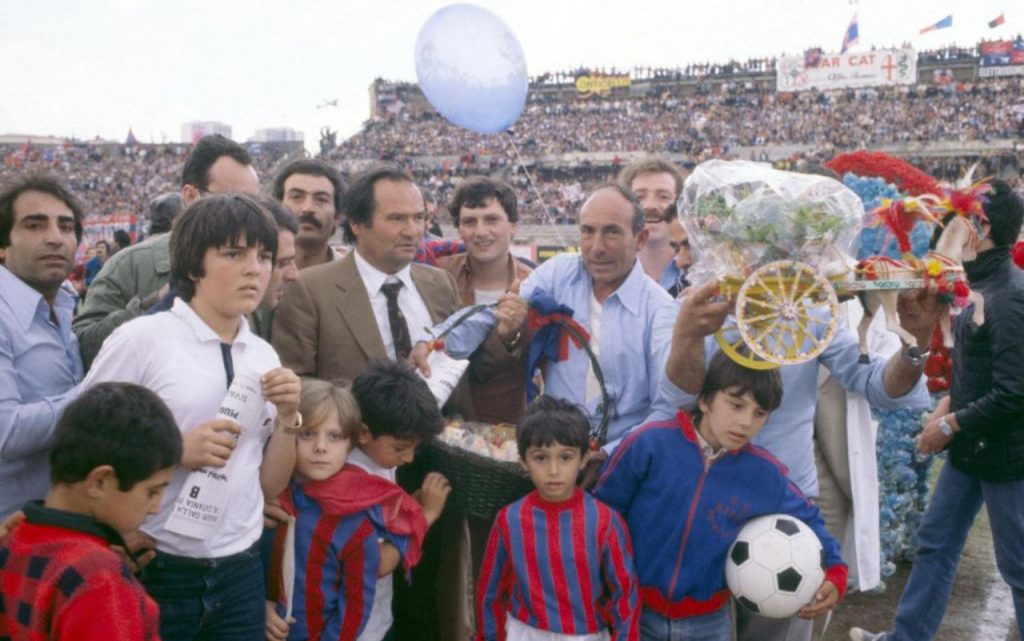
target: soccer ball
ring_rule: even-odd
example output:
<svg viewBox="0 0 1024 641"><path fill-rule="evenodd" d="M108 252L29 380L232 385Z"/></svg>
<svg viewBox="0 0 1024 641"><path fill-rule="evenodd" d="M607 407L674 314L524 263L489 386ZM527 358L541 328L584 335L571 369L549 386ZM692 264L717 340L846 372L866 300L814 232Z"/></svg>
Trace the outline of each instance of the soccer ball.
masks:
<svg viewBox="0 0 1024 641"><path fill-rule="evenodd" d="M726 562L726 580L729 588L740 604L758 614L772 618L788 618L812 601L824 578L824 551L815 533L802 521L785 514L774 514L753 518L745 524L729 551Z"/></svg>

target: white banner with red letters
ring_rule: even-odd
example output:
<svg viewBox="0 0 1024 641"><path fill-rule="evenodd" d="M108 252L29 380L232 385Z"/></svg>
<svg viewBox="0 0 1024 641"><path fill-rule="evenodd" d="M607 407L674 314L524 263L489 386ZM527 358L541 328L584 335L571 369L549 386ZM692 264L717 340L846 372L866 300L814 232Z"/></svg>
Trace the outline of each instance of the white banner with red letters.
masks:
<svg viewBox="0 0 1024 641"><path fill-rule="evenodd" d="M917 81L917 56L912 48L903 48L836 54L811 51L802 56L780 57L777 64L777 90L781 92L798 91L809 89L834 89L911 84Z"/></svg>

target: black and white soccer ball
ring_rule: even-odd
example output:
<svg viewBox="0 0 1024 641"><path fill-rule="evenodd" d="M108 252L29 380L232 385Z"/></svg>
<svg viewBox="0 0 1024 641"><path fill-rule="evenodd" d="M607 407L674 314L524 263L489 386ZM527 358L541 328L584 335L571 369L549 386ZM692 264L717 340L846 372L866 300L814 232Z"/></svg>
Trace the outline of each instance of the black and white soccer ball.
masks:
<svg viewBox="0 0 1024 641"><path fill-rule="evenodd" d="M726 579L729 589L741 605L758 614L773 618L788 618L804 606L812 602L824 579L824 552L818 537L804 522L785 514L774 514L753 518L745 524L730 549L726 561Z"/></svg>

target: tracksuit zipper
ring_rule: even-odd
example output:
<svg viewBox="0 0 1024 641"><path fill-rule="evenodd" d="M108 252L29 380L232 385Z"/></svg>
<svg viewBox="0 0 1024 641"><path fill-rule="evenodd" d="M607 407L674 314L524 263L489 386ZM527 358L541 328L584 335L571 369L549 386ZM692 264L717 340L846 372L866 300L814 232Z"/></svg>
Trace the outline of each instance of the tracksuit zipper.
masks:
<svg viewBox="0 0 1024 641"><path fill-rule="evenodd" d="M704 468L699 480L690 506L685 530L684 531L680 549L672 579L669 586L669 591L666 597L671 600L679 574L688 539L692 526L696 508L699 502L705 480L715 459L708 459L701 448L701 456L704 464Z"/></svg>

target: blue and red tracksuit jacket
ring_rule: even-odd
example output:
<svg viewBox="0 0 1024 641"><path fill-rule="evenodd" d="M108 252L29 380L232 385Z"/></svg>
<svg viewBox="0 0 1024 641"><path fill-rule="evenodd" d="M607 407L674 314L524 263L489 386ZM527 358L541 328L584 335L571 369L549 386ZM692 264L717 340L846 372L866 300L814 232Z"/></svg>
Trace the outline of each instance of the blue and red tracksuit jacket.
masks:
<svg viewBox="0 0 1024 641"><path fill-rule="evenodd" d="M280 498L282 506L295 518L295 582L293 594L293 616L296 621L289 629L288 640L345 641L356 639L367 623L372 609L380 564L380 538L397 547L407 571L419 560L426 524L419 505L398 486L353 466L346 466L326 481L301 484L293 481ZM278 602L279 614L283 615L281 564L286 528L279 527L275 537L270 576L268 580L268 598Z"/></svg>
<svg viewBox="0 0 1024 641"><path fill-rule="evenodd" d="M506 617L510 615L533 628L570 635L592 634L608 628L612 641L636 641L639 637L639 600L629 537L621 517L607 506L578 489L570 500L555 503L547 502L535 491L502 509L492 528L476 591L477 637L479 641L505 640Z"/></svg>
<svg viewBox="0 0 1024 641"><path fill-rule="evenodd" d="M827 532L818 508L789 480L785 467L766 450L750 444L710 461L705 457L688 413L680 412L675 419L651 422L636 429L623 441L606 464L592 493L622 514L626 521L636 549L635 559L643 606L669 618L683 618L712 612L729 602L724 573L727 552L743 525L754 516L776 513L786 513L807 523L822 542L827 566L825 578L835 584L842 598L847 584L847 567L841 558L838 542Z"/></svg>

